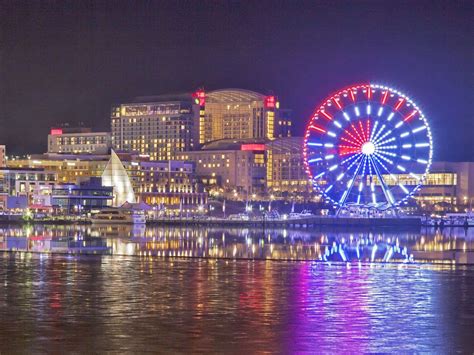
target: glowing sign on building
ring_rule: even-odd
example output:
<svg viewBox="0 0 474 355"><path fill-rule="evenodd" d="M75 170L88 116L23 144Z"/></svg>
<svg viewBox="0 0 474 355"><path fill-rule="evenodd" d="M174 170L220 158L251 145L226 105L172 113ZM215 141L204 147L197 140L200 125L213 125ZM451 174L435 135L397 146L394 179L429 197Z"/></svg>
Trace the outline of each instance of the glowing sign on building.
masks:
<svg viewBox="0 0 474 355"><path fill-rule="evenodd" d="M202 89L200 89L195 92L192 95L194 99L196 104L200 105L199 118L199 144L204 144L205 142L205 112L204 108L205 104L205 91Z"/></svg>
<svg viewBox="0 0 474 355"><path fill-rule="evenodd" d="M205 106L205 91L202 89L200 89L195 92L194 91L193 95L192 95L195 100L195 103L200 105L201 107Z"/></svg>
<svg viewBox="0 0 474 355"><path fill-rule="evenodd" d="M264 104L265 108L272 108L272 109L276 107L276 100L275 96L267 96L265 99Z"/></svg>
<svg viewBox="0 0 474 355"><path fill-rule="evenodd" d="M59 128L52 128L50 132L51 135L61 135L63 134L63 130Z"/></svg>
<svg viewBox="0 0 474 355"><path fill-rule="evenodd" d="M241 146L241 150L244 151L264 151L265 149L265 144L257 144L253 143L251 144L242 144Z"/></svg>

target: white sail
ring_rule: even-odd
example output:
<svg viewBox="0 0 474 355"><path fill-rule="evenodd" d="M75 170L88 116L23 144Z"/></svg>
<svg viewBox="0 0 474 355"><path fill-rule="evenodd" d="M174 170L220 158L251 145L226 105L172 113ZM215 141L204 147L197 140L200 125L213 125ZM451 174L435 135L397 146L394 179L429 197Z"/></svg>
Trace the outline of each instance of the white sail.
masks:
<svg viewBox="0 0 474 355"><path fill-rule="evenodd" d="M105 168L102 174L102 184L105 186L112 186L114 195L113 202L113 206L116 207L122 206L125 202L136 203L136 199L132 184L129 176L122 163L116 153L112 149L110 159Z"/></svg>

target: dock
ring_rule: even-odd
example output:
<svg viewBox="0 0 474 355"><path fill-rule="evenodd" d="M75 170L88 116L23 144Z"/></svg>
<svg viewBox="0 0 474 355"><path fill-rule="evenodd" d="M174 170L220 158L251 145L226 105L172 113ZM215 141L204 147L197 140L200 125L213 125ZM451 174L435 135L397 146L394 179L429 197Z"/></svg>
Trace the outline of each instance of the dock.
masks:
<svg viewBox="0 0 474 355"><path fill-rule="evenodd" d="M320 226L358 227L422 227L421 217L380 218L354 218L326 216L309 217L296 219L278 220L258 219L244 220L185 218L167 218L152 220L148 220L146 224L155 225L198 226L213 227L267 228L312 228Z"/></svg>

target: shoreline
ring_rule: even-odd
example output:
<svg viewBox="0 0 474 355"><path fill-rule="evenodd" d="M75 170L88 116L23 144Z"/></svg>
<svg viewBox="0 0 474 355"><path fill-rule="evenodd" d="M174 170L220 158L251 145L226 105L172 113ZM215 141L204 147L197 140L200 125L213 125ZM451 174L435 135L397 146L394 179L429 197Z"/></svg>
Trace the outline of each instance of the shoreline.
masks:
<svg viewBox="0 0 474 355"><path fill-rule="evenodd" d="M396 261L396 260L386 262L380 261L370 261L366 260L356 261L327 261L316 259L288 259L266 258L256 258L242 257L238 258L232 257L211 257L197 256L175 255L135 255L107 253L87 253L58 251L52 252L29 250L20 250L0 249L0 254L12 254L17 253L24 254L56 256L70 256L77 257L81 256L90 257L129 257L139 259L151 259L152 261L167 260L193 260L209 262L216 262L220 261L227 262L231 261L234 262L244 261L261 262L268 262L266 261L285 263L291 262L302 263L314 263L318 265L336 266L347 267L347 265L356 266L369 266L374 265L381 266L385 265L398 266L402 265L407 266L438 266L455 267L459 266L474 267L474 262L459 262L449 259L425 259L421 258L411 262ZM420 251L413 251L418 254L423 253ZM456 252L459 250L454 250L451 252Z"/></svg>
<svg viewBox="0 0 474 355"><path fill-rule="evenodd" d="M194 226L213 227L217 226L222 227L233 227L269 229L306 229L318 227L385 227L410 228L443 228L454 227L465 228L474 227L474 225L456 224L430 225L422 222L421 217L380 218L361 218L339 217L312 217L308 218L281 220L269 220L265 219L243 220L215 219L189 218L165 218L161 219L147 220L146 226L158 226L162 225L190 227ZM68 220L64 219L50 220L30 220L26 221L21 219L0 219L0 225L32 225L36 224L53 225L92 225L96 226L107 225L128 225L125 223L107 223L95 224L88 220ZM134 224L128 223L129 226Z"/></svg>

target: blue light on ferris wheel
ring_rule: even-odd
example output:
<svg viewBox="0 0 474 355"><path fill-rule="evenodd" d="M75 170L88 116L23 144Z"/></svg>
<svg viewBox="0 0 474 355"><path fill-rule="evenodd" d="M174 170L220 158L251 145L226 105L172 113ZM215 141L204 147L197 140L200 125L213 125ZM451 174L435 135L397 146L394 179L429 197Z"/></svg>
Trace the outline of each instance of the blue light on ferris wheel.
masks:
<svg viewBox="0 0 474 355"><path fill-rule="evenodd" d="M324 199L339 207L349 204L368 205L377 207L389 206L396 207L415 194L429 171L432 157L432 138L428 123L422 112L411 99L398 91L385 86L373 84L362 84L343 89L322 103L312 117L308 125L304 141L305 146L304 155L306 170L314 184L314 188L322 194ZM408 174L415 179L414 184L404 185L398 183L397 174ZM349 113L352 106L356 117L351 118ZM360 107L365 108L366 115L361 115ZM378 120L387 111L386 120ZM373 109L377 111L377 116L371 117ZM366 184L371 188L364 190ZM311 164L318 161L321 164ZM325 180L319 180L323 175ZM403 126L403 131L398 130Z"/></svg>

